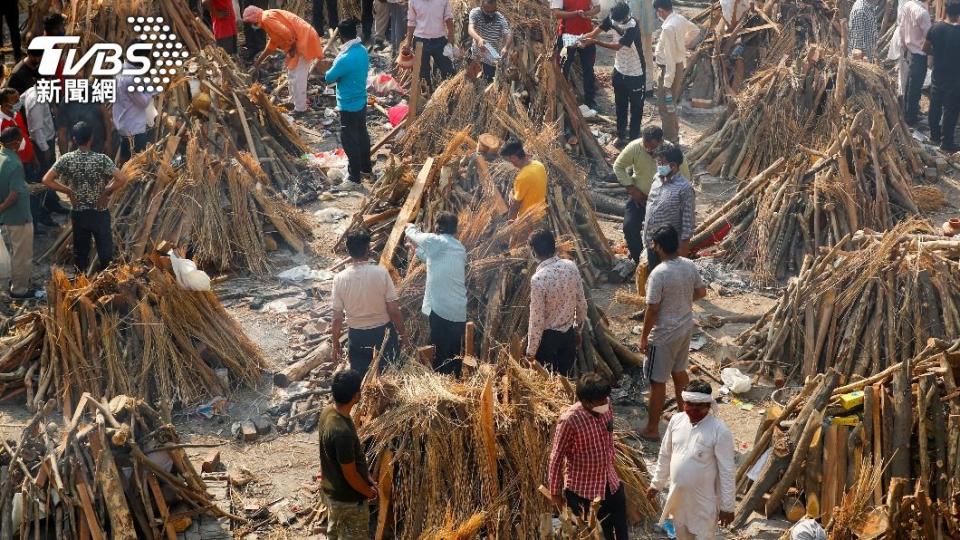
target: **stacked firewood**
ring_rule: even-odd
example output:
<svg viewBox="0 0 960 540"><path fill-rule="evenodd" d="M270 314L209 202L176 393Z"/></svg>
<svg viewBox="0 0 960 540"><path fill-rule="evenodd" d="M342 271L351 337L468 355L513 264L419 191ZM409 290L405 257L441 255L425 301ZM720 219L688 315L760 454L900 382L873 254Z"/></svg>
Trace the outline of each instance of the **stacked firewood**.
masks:
<svg viewBox="0 0 960 540"><path fill-rule="evenodd" d="M734 526L743 524L754 510L773 515L782 510L794 520L806 514L821 519L831 538L956 538L960 533L960 426L960 341L946 342L930 338L919 353L870 376L842 385L844 378L834 368L809 380L800 393L781 409L777 407L759 429L756 445L737 470L738 487L747 491L738 508Z"/></svg>
<svg viewBox="0 0 960 540"><path fill-rule="evenodd" d="M194 14L185 0L73 0L64 10L64 14L67 18L67 34L81 36L79 48L86 51L92 44L104 42L115 43L125 47L130 40L142 35L134 30L134 25L128 22L128 17L134 17L136 22L138 17L158 16L163 18L163 24L170 27L170 32L181 40L191 54L196 54L205 47L214 43L214 37L210 29L203 24ZM39 2L35 10L49 9L47 2Z"/></svg>
<svg viewBox="0 0 960 540"><path fill-rule="evenodd" d="M82 275L72 279L56 268L48 286L49 308L20 317L10 336L0 339L0 393L8 396L24 392L27 404L35 409L51 398L57 399L68 416L84 391L97 396L135 395L152 402L176 404L196 404L203 398L228 395L232 384L256 385L265 361L261 352L220 304L214 293L189 291L180 286L169 268L169 259L154 254L151 262L113 265L90 280Z"/></svg>
<svg viewBox="0 0 960 540"><path fill-rule="evenodd" d="M739 336L737 342L742 345L739 361L754 363L760 372L782 372L806 378L832 365L844 378L861 377L882 371L902 359L917 355L928 338L946 338L960 334L960 313L956 291L960 289L960 242L933 235L930 227L918 222L907 222L884 234L860 233L830 249L823 250L818 257L806 257L798 277L791 281L781 299L756 325Z"/></svg>
<svg viewBox="0 0 960 540"><path fill-rule="evenodd" d="M66 416L69 422L61 426L51 420L55 402L48 401L26 426L18 443L3 441L0 450L0 537L11 538L171 539L197 516L206 515L244 521L217 506L208 494L204 482L186 455L178 434L167 417L140 400L122 394L103 404L93 399L90 394L82 394L74 415Z"/></svg>
<svg viewBox="0 0 960 540"><path fill-rule="evenodd" d="M690 97L699 100L707 100L706 106L725 103L738 93L743 82L755 69L777 64L785 56L792 57L799 56L807 45L819 44L833 50L840 47L840 30L833 20L835 9L831 4L819 2L811 3L775 0L756 4L744 1L733 2L739 18L731 28L724 18L719 4L714 3L690 19L706 30L706 36L698 44L687 65L686 83L690 85Z"/></svg>
<svg viewBox="0 0 960 540"><path fill-rule="evenodd" d="M507 163L488 163L484 156L473 151L477 144L464 132L455 133L442 154L427 159L415 178L408 166L394 159L347 231L363 228L370 230L382 264L388 267L400 284L401 303L409 313L418 313L425 284L425 266L401 245L404 228L409 222L432 232L437 214L446 210L460 216L459 238L467 250L468 317L476 324L476 334L468 337L468 352L476 348L478 358L490 360L504 343L519 347L519 340L526 332L530 278L536 267L524 242L532 230L546 225L558 235L562 254L577 262L587 286L590 324L586 330L577 363L580 372L598 371L616 379L626 367L642 365L642 359L611 334L605 317L590 299L589 288L600 279L599 271L608 268L613 258L582 188L584 180L557 142L556 133L549 127L535 134L522 119L511 119L504 111L496 118L509 132L522 136L528 152L545 163L551 175L547 209L542 213L532 213L510 223L506 222L507 201L515 172ZM409 323L415 336L426 336L427 330L415 316Z"/></svg>
<svg viewBox="0 0 960 540"><path fill-rule="evenodd" d="M738 95L736 102L718 121L714 129L705 134L686 155L688 159L711 174L743 180L755 176L780 158L798 154L820 157L835 145L843 128L850 129L852 120L862 111L867 111L867 128L877 140L877 150L892 156L897 175L911 178L932 160L911 136L898 107L893 84L885 73L874 65L853 60L814 44L804 54L786 55L777 63L758 72ZM886 162L877 164L886 170Z"/></svg>

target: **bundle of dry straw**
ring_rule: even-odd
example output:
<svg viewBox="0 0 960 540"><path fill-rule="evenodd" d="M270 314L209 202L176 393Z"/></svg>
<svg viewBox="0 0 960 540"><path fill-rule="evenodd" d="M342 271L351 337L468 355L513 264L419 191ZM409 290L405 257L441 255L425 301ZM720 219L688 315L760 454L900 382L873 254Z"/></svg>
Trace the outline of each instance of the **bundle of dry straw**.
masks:
<svg viewBox="0 0 960 540"><path fill-rule="evenodd" d="M256 384L265 361L261 352L220 304L214 293L186 291L177 284L166 258L153 256L153 262L114 265L90 280L83 276L72 279L56 268L48 287L49 308L19 318L11 335L0 340L0 393L8 396L24 391L27 404L35 409L50 398L56 398L68 416L83 393L109 397L128 393L153 402L193 404L204 398L226 395L230 389L218 369L223 368L234 382L250 386Z"/></svg>
<svg viewBox="0 0 960 540"><path fill-rule="evenodd" d="M879 372L900 360L918 354L929 337L946 338L960 334L960 307L955 291L960 290L960 241L930 235L931 229L922 222L910 221L884 234L860 233L813 258L807 256L797 279L792 280L777 304L752 328L740 335L737 340L742 347L738 360L754 362L762 373L780 371L805 378L833 365L843 377L859 377Z"/></svg>
<svg viewBox="0 0 960 540"><path fill-rule="evenodd" d="M496 364L485 364L460 382L415 366L371 380L365 386L355 417L376 478L380 478L380 497L378 535L391 532L396 539L416 539L446 530L470 533L442 538L472 538L482 528L490 538L539 538L541 516L553 513L550 501L538 494L538 486L544 483L556 419L575 400L567 382L540 369L529 369L503 354ZM624 435L619 433L617 469L626 487L629 517L633 524L654 517L657 508L645 496L648 478L639 452L621 441Z"/></svg>
<svg viewBox="0 0 960 540"><path fill-rule="evenodd" d="M0 452L3 474L0 480L0 535L4 538L107 538L127 540L142 539L160 540L176 537L176 524L203 514L244 521L220 509L208 494L203 480L192 465L170 420L144 402L128 396L117 396L108 403L97 402L87 393L79 401L76 414L67 416L68 422L61 426L53 421L54 400L48 401L26 426L18 443L4 442Z"/></svg>

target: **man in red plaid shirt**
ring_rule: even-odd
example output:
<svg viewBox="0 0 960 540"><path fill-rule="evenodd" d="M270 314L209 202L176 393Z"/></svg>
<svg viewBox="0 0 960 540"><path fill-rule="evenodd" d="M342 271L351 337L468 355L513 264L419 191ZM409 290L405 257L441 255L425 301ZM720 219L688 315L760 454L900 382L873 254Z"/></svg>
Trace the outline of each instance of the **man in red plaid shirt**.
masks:
<svg viewBox="0 0 960 540"><path fill-rule="evenodd" d="M553 502L559 509L565 502L577 515L586 515L593 500L601 499L598 516L606 540L627 540L629 536L624 488L614 468L615 453L613 433L613 414L609 405L610 384L597 374L589 373L582 376L577 383L576 394L578 402L569 408L560 416L554 437L548 472L548 483Z"/></svg>

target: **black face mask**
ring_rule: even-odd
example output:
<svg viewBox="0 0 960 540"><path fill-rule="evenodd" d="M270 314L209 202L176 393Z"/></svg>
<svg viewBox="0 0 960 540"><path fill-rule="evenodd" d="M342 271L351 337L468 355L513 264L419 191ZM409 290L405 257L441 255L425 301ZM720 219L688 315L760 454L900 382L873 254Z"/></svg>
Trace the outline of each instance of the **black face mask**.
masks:
<svg viewBox="0 0 960 540"><path fill-rule="evenodd" d="M485 22L490 23L494 22L495 18L495 13L493 14L489 14L483 11L482 15Z"/></svg>

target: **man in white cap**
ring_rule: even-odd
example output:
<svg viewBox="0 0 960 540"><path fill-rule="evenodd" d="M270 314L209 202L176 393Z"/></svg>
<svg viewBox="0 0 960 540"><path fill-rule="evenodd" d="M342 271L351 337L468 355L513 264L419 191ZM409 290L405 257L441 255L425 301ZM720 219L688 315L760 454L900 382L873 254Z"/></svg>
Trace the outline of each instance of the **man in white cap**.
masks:
<svg viewBox="0 0 960 540"><path fill-rule="evenodd" d="M790 540L827 540L827 536L822 526L816 521L812 519L802 519L795 524L790 530Z"/></svg>
<svg viewBox="0 0 960 540"><path fill-rule="evenodd" d="M685 414L674 415L667 428L660 449L658 460L652 476L653 480L647 494L652 499L665 487L670 486L661 518L661 523L672 518L678 540L714 539L718 522L725 526L733 520L735 505L735 471L733 437L727 426L709 411L713 402L711 385L701 379L690 382L682 394Z"/></svg>

